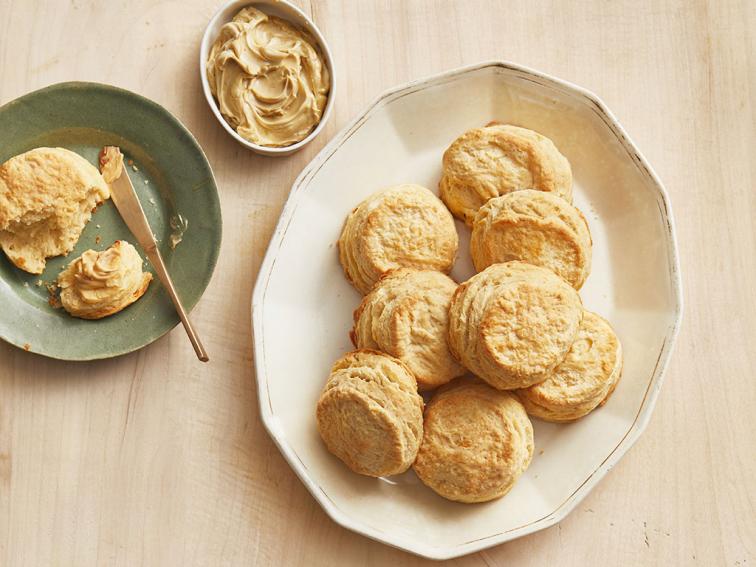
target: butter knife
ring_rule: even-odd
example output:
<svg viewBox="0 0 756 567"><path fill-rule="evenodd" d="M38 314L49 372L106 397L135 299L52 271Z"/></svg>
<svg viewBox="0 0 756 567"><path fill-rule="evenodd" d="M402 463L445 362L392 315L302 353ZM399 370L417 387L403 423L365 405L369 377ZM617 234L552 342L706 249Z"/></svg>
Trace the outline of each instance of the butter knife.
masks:
<svg viewBox="0 0 756 567"><path fill-rule="evenodd" d="M206 363L209 358L183 306L164 263L154 236L127 172L127 167L119 164L120 175L111 181L103 170L104 176L109 183L111 191L111 198L125 223L145 252L174 305L199 360ZM103 155L116 155L118 160L123 160L118 148L108 147L103 150ZM118 150L117 155L114 150Z"/></svg>

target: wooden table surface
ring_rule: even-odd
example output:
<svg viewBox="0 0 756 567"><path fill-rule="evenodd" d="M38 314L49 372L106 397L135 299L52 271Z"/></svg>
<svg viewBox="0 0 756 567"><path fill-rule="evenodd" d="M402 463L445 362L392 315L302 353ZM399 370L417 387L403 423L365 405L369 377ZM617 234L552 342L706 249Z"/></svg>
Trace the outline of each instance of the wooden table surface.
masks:
<svg viewBox="0 0 756 567"><path fill-rule="evenodd" d="M223 207L224 240L215 277L193 315L213 359L206 366L197 362L180 327L140 352L113 360L83 364L55 362L0 343L0 565L9 567L53 565L419 565L425 561L341 529L327 517L285 463L258 419L249 311L253 283L278 216L296 175L331 137L380 92L397 84L462 65L498 57L524 64L584 86L604 98L668 187L677 223L687 311L656 410L643 437L575 511L557 527L452 562L457 565L751 565L756 563L756 122L756 9L750 0L713 2L695 0L594 2L369 1L351 0L300 1L330 42L338 69L338 97L333 118L315 143L288 159L258 157L237 145L213 119L200 90L197 53L204 27L221 2L204 0L3 0L0 4L0 104L45 85L66 80L95 80L134 90L167 107L194 133L206 152L217 177Z"/></svg>

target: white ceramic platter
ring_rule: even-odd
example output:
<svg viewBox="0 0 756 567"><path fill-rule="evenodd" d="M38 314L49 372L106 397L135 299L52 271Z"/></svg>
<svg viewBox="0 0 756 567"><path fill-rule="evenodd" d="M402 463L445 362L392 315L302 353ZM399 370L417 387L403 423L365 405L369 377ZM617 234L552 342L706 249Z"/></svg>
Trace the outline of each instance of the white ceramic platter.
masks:
<svg viewBox="0 0 756 567"><path fill-rule="evenodd" d="M668 198L659 180L607 108L594 95L567 83L512 64L491 62L445 73L389 91L377 99L315 158L295 182L261 269L253 297L256 372L262 420L293 469L330 516L341 525L375 539L429 558L445 559L473 552L548 527L565 517L638 438L650 418L681 317L681 289L673 223ZM586 213L594 241L593 270L581 292L585 307L608 318L622 341L625 354L624 376L607 404L579 422L563 426L534 421L536 451L531 466L506 497L486 504L468 505L448 502L421 484L412 472L387 479L372 479L354 474L323 448L315 425L314 408L332 362L351 347L348 334L360 296L345 280L338 261L336 243L346 214L366 196L388 185L412 182L437 190L442 152L460 133L495 120L535 129L552 139L573 165L576 205ZM460 282L472 274L467 229L459 222L460 255L452 275Z"/></svg>

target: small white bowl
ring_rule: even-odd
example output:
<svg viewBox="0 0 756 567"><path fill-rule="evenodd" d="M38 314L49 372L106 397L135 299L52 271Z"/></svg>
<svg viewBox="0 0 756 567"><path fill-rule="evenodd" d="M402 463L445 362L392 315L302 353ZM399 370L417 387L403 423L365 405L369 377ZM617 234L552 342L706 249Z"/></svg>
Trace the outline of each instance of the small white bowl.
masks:
<svg viewBox="0 0 756 567"><path fill-rule="evenodd" d="M335 73L333 59L328 45L318 28L300 9L284 0L231 0L218 10L209 23L204 33L200 48L200 72L203 91L208 104L214 115L226 131L240 144L259 154L277 157L289 155L299 150L315 138L321 131L330 117L335 98ZM284 19L309 32L316 40L324 57L330 76L330 88L326 105L321 119L313 131L304 139L294 144L283 147L264 146L250 142L239 135L223 117L216 101L212 94L207 77L207 60L212 44L219 35L221 27L228 22L241 10L248 6L253 6L270 15Z"/></svg>

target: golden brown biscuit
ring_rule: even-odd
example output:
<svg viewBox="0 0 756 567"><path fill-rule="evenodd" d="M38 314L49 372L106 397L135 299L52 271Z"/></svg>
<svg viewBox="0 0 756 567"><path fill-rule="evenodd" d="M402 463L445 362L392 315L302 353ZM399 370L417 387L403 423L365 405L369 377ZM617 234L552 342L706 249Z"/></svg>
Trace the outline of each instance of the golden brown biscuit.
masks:
<svg viewBox="0 0 756 567"><path fill-rule="evenodd" d="M62 306L70 315L85 319L99 319L116 313L138 300L146 291L152 279L152 273L142 271L142 259L134 247L126 241L116 241L111 247L103 251L88 250L74 260L58 275L58 285L61 290L60 297Z"/></svg>
<svg viewBox="0 0 756 567"><path fill-rule="evenodd" d="M66 149L41 147L26 152L10 159L0 166L0 245L10 260L18 267L28 272L38 274L44 271L47 257L70 253L78 240L95 207L110 196L109 188L95 166L79 155Z"/></svg>
<svg viewBox="0 0 756 567"><path fill-rule="evenodd" d="M454 141L444 153L442 178L439 185L441 198L456 217L462 219L468 226L472 225L476 213L480 207L490 199L517 190L529 188L556 194L572 202L572 175L569 162L557 149L550 139L534 131L510 125L493 124L485 127L469 130Z"/></svg>
<svg viewBox="0 0 756 567"><path fill-rule="evenodd" d="M390 270L402 267L449 272L454 262L458 246L458 237L452 216L437 197L429 190L418 185L408 184L392 187L375 193L358 205L347 218L339 240L339 257L347 278L363 294L367 293L381 276Z"/></svg>
<svg viewBox="0 0 756 567"><path fill-rule="evenodd" d="M478 380L460 379L439 390L429 403L425 413L423 440L413 468L422 482L445 498L460 502L471 503L488 501L502 496L507 493L531 462L534 446L532 425L521 403L510 393L496 390Z"/></svg>
<svg viewBox="0 0 756 567"><path fill-rule="evenodd" d="M519 260L550 269L577 289L581 287L590 272L592 240L586 220L580 211L555 194L532 190L522 190L491 199L478 210L473 225L470 246L473 262L478 272L493 264L514 260Z"/></svg>
<svg viewBox="0 0 756 567"><path fill-rule="evenodd" d="M465 367L495 388L506 389L523 388L544 380L548 375L565 357L576 335L583 313L580 297L575 289L548 269L517 261L492 265L459 286L452 299L449 314L449 346L452 353Z"/></svg>
<svg viewBox="0 0 756 567"><path fill-rule="evenodd" d="M622 351L620 342L608 322L592 312L585 311L577 336L564 360L553 371L546 380L517 392L528 413L543 420L555 422L572 421L584 416L603 403L615 388L621 376L622 364Z"/></svg>
<svg viewBox="0 0 756 567"><path fill-rule="evenodd" d="M448 332L448 309L457 284L447 276L437 271L421 271L405 268L392 271L383 277L364 298L354 315L354 327L350 335L356 347L380 350L397 358L406 364L413 373L421 390L431 389L448 382L455 377L463 375L466 371L456 361L449 352L446 339Z"/></svg>
<svg viewBox="0 0 756 567"><path fill-rule="evenodd" d="M333 365L330 375L318 402L316 415L319 432L329 451L339 458L354 472L374 477L397 474L406 471L415 459L423 433L422 417L423 401L417 390L415 378L407 367L397 359L375 351L364 349L347 353Z"/></svg>

